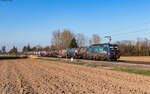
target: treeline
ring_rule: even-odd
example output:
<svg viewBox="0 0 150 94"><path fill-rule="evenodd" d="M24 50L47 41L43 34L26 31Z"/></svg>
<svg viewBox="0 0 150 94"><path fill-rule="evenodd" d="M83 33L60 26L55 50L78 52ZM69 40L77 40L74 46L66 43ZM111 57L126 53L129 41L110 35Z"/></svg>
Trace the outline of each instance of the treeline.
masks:
<svg viewBox="0 0 150 94"><path fill-rule="evenodd" d="M88 46L92 44L96 44L101 43L101 37L96 34L94 34L89 38L83 34L80 33L76 34L68 30L61 31L57 30L59 31L55 31L52 33L51 44L50 46L43 47L39 45L32 47L29 44L23 47L21 52L18 51L17 47L13 47L8 51L6 53L6 46L2 46L2 48L0 50L0 54L5 54L7 53L15 55L18 54L23 54L27 52L34 51L42 51L59 50L69 48L74 48ZM116 42L116 44L118 44L122 56L150 56L150 40L146 39L148 38L142 39L139 38L135 41L125 40Z"/></svg>
<svg viewBox="0 0 150 94"><path fill-rule="evenodd" d="M14 46L8 51L6 51L6 46L2 46L2 48L0 50L0 55L8 55L6 54L17 55L24 54L24 53L32 51L46 51L50 50L50 47L48 47L50 46L42 47L39 45L32 47L31 47L29 43L28 45L23 47L22 50L23 51L18 51L18 48L15 46Z"/></svg>
<svg viewBox="0 0 150 94"><path fill-rule="evenodd" d="M13 46L7 53L6 50L6 46L2 46L1 51L0 49L0 54L12 54L14 55L23 54L27 52L34 51L43 51L58 50L69 48L74 48L87 46L88 45L100 43L101 39L99 38L101 37L96 34L93 34L91 38L88 38L84 35L80 33L76 34L75 34L72 32L68 30L58 31L60 30L56 31L55 31L52 33L51 44L50 46L43 47L39 45L32 47L31 48L30 44L27 45L23 47L21 52L19 52L17 47L15 46Z"/></svg>
<svg viewBox="0 0 150 94"><path fill-rule="evenodd" d="M138 38L135 43L135 41L126 40L122 41L118 41L117 43L120 49L121 55L124 56L150 56L150 40L146 39L148 38L142 39Z"/></svg>
<svg viewBox="0 0 150 94"><path fill-rule="evenodd" d="M17 47L13 46L13 48L11 48L7 53L6 48L6 46L2 46L2 48L0 50L0 55L4 55L9 54L17 55L18 54L18 50Z"/></svg>

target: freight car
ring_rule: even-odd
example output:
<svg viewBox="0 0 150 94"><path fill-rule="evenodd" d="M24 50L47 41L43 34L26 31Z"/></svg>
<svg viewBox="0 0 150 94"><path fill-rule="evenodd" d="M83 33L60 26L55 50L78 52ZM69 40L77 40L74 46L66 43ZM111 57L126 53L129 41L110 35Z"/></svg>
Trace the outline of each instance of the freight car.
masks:
<svg viewBox="0 0 150 94"><path fill-rule="evenodd" d="M78 58L78 56L79 48L69 48L67 49L66 50L66 56L69 58L73 57L74 58Z"/></svg>
<svg viewBox="0 0 150 94"><path fill-rule="evenodd" d="M81 59L87 59L87 51L88 47L80 47L78 51L78 58Z"/></svg>

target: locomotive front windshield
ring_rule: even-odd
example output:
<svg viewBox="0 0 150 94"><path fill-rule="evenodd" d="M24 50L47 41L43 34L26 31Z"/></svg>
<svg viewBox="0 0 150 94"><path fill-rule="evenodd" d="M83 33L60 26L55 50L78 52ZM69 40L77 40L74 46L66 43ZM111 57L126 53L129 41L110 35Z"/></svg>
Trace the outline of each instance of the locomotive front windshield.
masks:
<svg viewBox="0 0 150 94"><path fill-rule="evenodd" d="M119 49L118 46L110 46L110 52L113 53L119 53Z"/></svg>

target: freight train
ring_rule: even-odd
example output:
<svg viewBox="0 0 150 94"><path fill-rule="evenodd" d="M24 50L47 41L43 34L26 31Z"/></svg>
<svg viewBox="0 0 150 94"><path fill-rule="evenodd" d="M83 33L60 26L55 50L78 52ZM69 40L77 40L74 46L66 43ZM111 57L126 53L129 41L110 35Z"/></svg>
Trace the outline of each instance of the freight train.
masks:
<svg viewBox="0 0 150 94"><path fill-rule="evenodd" d="M35 54L40 54L42 56L57 57L66 58L70 58L72 57L76 59L83 59L98 60L102 60L115 61L120 58L120 52L118 46L119 45L113 44L106 43L102 44L94 44L88 47L73 48L69 48L65 50L61 50L57 51L56 50L46 51L30 52L27 54L31 53L30 54L34 53Z"/></svg>
<svg viewBox="0 0 150 94"><path fill-rule="evenodd" d="M66 56L71 57L82 59L86 59L97 60L104 60L115 61L120 58L120 52L118 46L115 44L108 44L104 43L106 44L94 44L88 47L74 48L70 48L66 50Z"/></svg>

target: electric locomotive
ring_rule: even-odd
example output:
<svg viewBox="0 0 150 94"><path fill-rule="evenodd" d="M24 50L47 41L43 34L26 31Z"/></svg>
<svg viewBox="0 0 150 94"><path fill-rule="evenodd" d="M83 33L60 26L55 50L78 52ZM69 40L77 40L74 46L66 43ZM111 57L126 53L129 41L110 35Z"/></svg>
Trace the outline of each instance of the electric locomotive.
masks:
<svg viewBox="0 0 150 94"><path fill-rule="evenodd" d="M102 60L116 61L116 60L120 58L120 52L117 44L112 44L106 43L104 44L94 44L89 47L88 46L87 53L87 59Z"/></svg>

